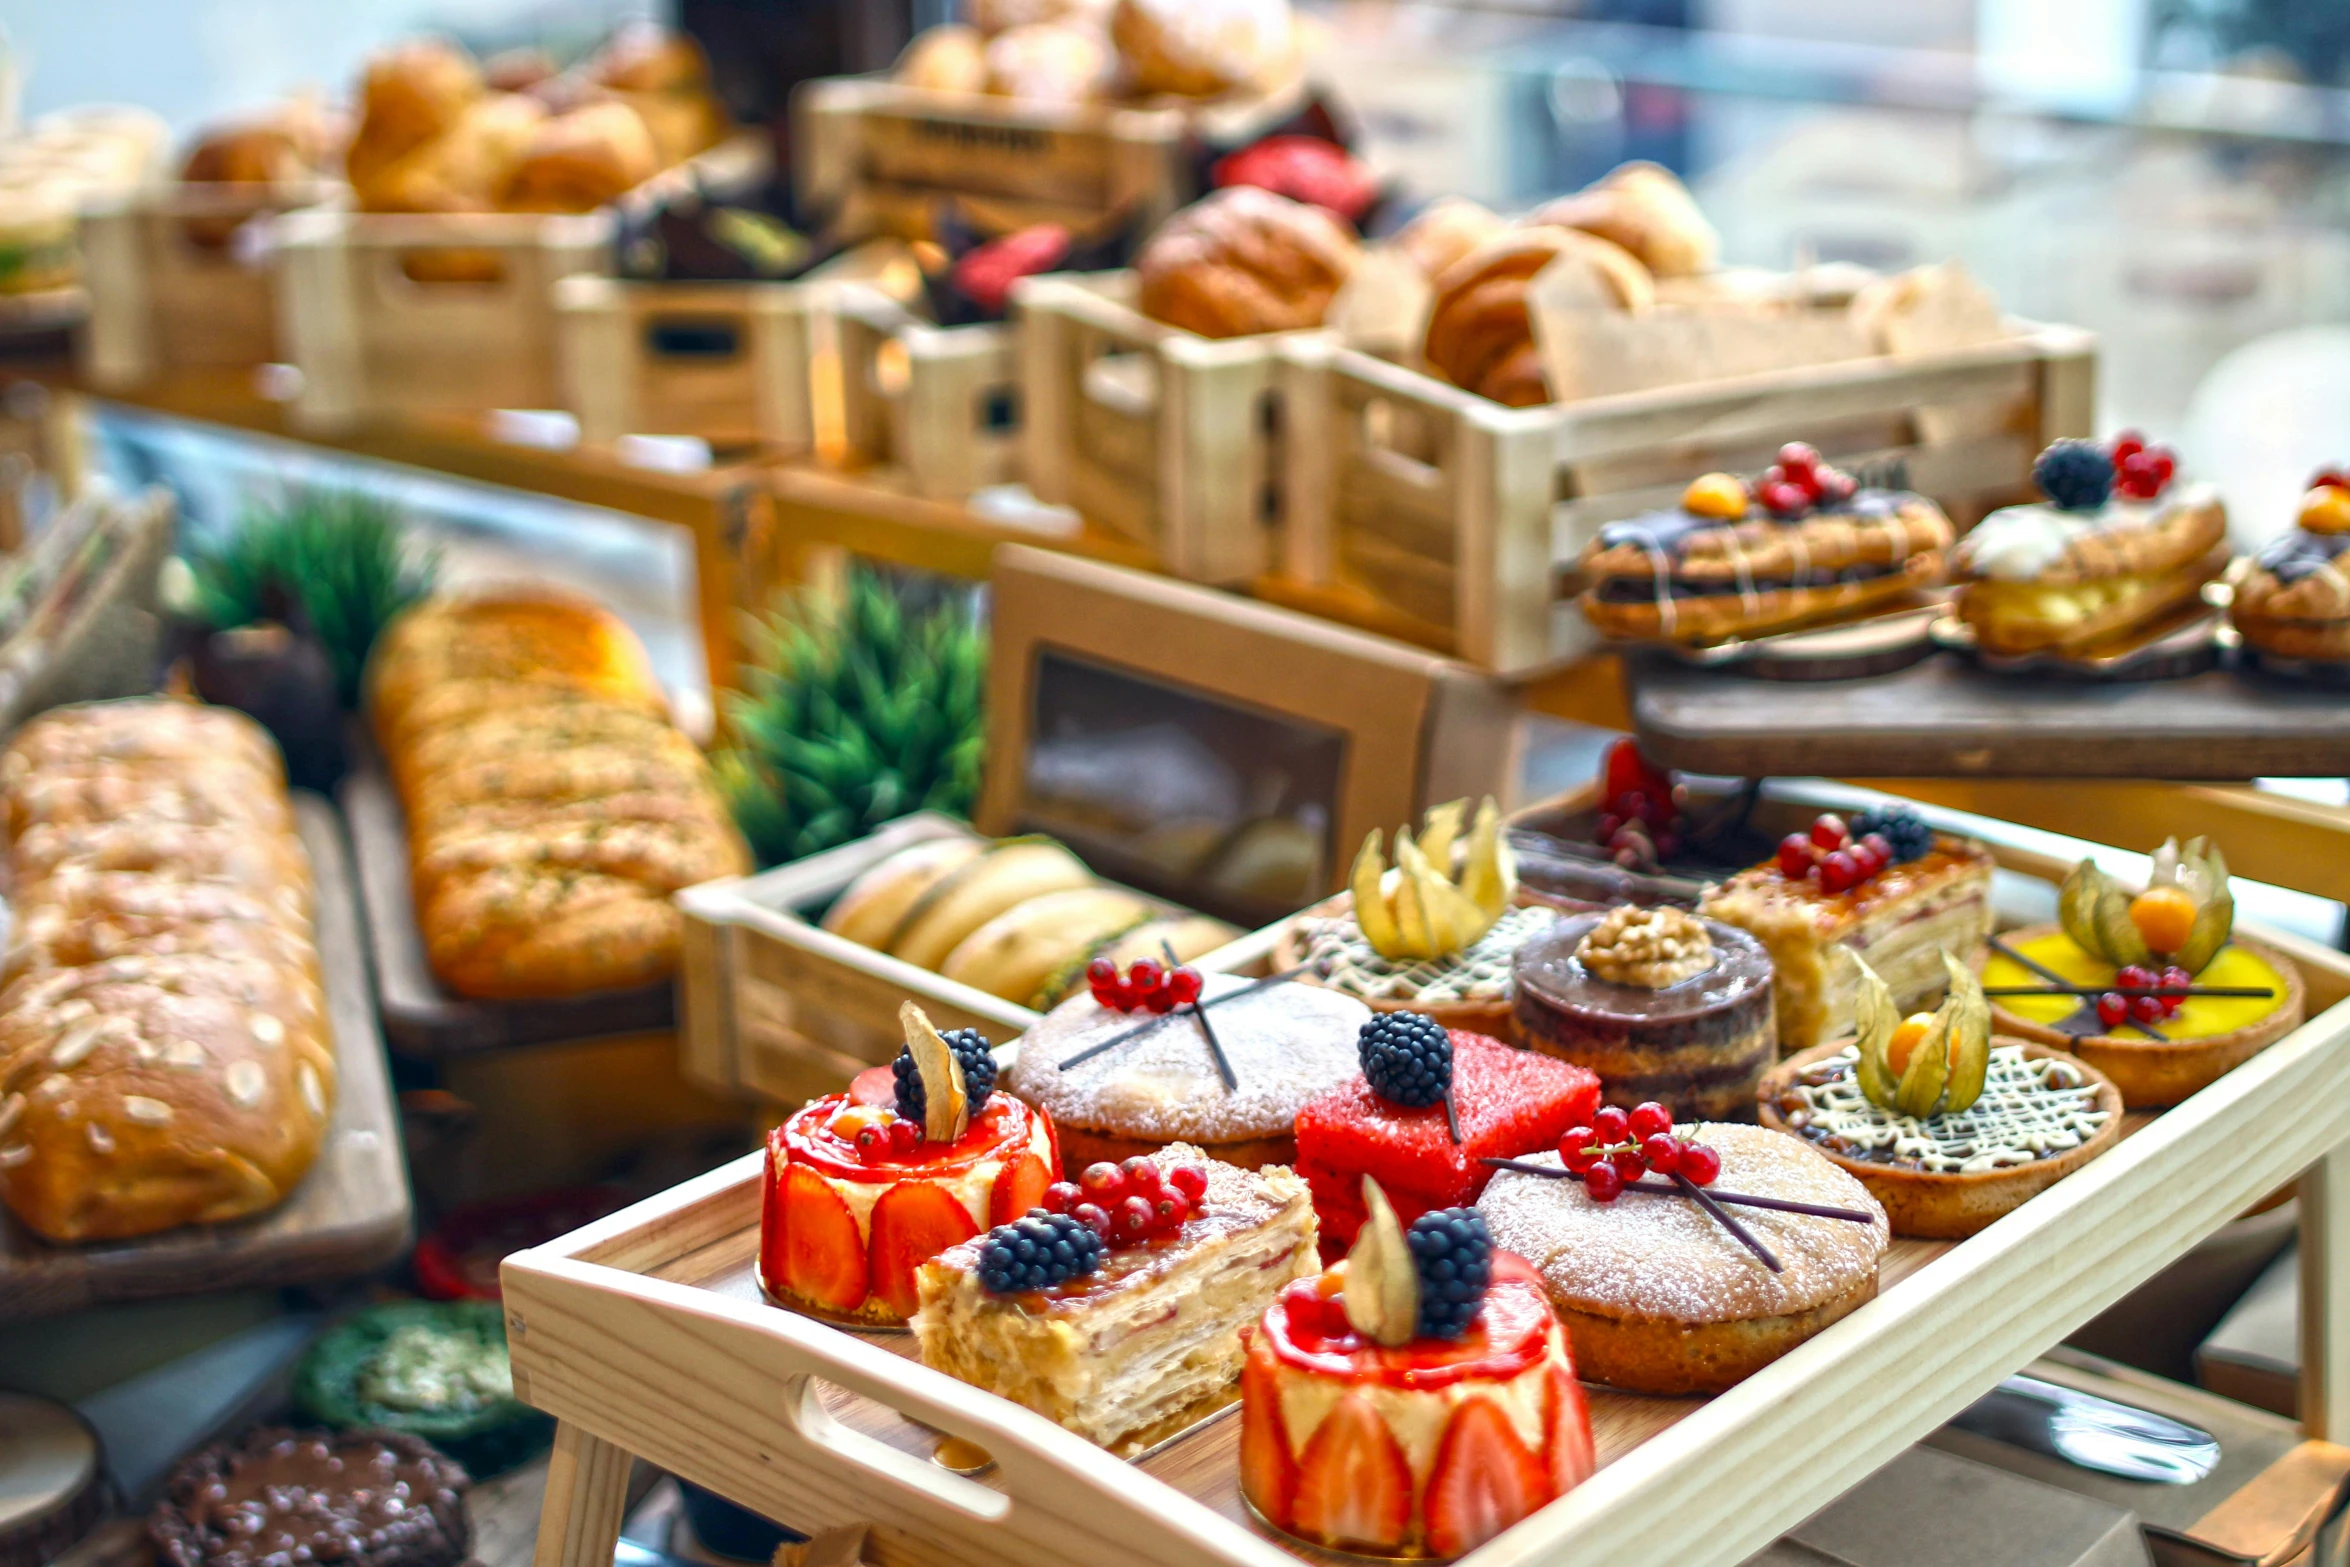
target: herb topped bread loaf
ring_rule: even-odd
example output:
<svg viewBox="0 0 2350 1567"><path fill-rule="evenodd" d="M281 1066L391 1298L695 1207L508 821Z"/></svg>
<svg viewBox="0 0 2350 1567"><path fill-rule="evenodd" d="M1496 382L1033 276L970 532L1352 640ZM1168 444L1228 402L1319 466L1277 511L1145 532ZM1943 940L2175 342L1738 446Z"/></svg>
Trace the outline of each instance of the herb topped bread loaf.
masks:
<svg viewBox="0 0 2350 1567"><path fill-rule="evenodd" d="M432 969L449 990L483 1000L558 997L653 984L671 977L678 957L679 919L669 895L694 883L747 872L751 863L697 748L672 726L642 647L618 618L586 601L539 589L509 590L421 604L387 629L369 665L368 698L375 732L406 811L416 915Z"/></svg>
<svg viewBox="0 0 2350 1567"><path fill-rule="evenodd" d="M315 1159L334 1101L335 1065L312 938L310 866L295 831L278 753L261 728L240 713L170 700L142 699L59 708L23 726L0 756L0 794L15 919L0 988L0 1197L30 1230L56 1243L116 1239L253 1214L283 1202Z"/></svg>

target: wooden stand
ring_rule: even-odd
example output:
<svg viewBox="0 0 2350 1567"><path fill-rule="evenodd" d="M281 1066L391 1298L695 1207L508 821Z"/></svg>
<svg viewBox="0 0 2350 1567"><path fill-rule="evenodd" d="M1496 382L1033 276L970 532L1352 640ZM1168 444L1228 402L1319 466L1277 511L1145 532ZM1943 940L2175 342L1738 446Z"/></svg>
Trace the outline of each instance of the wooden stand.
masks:
<svg viewBox="0 0 2350 1567"><path fill-rule="evenodd" d="M995 323L944 328L925 322L874 289L845 284L831 288L826 304L835 329L844 457L852 467L895 470L913 496L955 502L1016 476L1019 430L1013 328Z"/></svg>
<svg viewBox="0 0 2350 1567"><path fill-rule="evenodd" d="M1504 674L1521 674L1583 654L1597 640L1557 584L1602 523L1673 502L1691 477L1708 469L1759 470L1783 440L1802 438L1845 465L1901 465L1909 486L1939 501L1961 526L2028 492L2033 458L2053 438L2087 434L2092 408L2095 340L2077 329L2020 325L2017 335L1999 344L1903 359L1879 358L1516 410L1445 385L1431 377L1306 334L1281 343L1283 588L1313 596L1340 587L1363 593L1392 629Z"/></svg>
<svg viewBox="0 0 2350 1567"><path fill-rule="evenodd" d="M582 441L606 445L628 434L697 436L719 449L755 447L777 458L804 455L814 444L810 403L811 313L807 289L784 283L639 284L590 274L559 278L554 293L563 402L578 418Z"/></svg>
<svg viewBox="0 0 2350 1567"><path fill-rule="evenodd" d="M630 1452L801 1529L870 1524L867 1558L881 1567L1130 1563L1271 1567L1324 1557L1277 1542L1248 1520L1236 1486L1238 1422L1213 1422L1139 1463L1124 1463L1040 1418L912 1362L905 1341L856 1336L760 1302L752 1275L765 1156L755 1154L559 1241L506 1259L503 1282L518 1394L562 1421L575 1465L608 1474ZM1710 1400L1644 1398L1595 1389L1591 1401L1599 1474L1465 1562L1671 1560L1716 1567L1743 1561L2276 1187L2304 1175L2308 1428L2321 1433L2350 1429L2350 1376L2345 1376L2342 1170L2350 1121L2350 960L2302 940L2258 932L2302 969L2314 1015L2302 1028L2173 1111L2139 1119L2121 1145L1964 1243L1897 1241L1883 1264L1878 1298L1731 1391ZM609 1485L550 1488L541 1559L589 1562L613 1543ZM928 1459L941 1433L979 1445L996 1466L976 1481L947 1473ZM1994 845L2006 868L2046 875L2052 857Z"/></svg>

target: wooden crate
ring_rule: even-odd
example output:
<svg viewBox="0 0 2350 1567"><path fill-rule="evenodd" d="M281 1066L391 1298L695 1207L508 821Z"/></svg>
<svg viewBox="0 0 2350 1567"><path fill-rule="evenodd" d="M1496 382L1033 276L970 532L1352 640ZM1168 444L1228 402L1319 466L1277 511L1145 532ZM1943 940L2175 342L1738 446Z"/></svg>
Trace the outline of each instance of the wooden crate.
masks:
<svg viewBox="0 0 2350 1567"><path fill-rule="evenodd" d="M1013 328L992 322L945 328L923 320L878 291L855 283L827 287L822 308L832 324L842 418L842 456L854 467L893 470L912 494L929 500L957 501L1016 476L1019 432Z"/></svg>
<svg viewBox="0 0 2350 1567"><path fill-rule="evenodd" d="M603 268L614 231L608 210L582 215L494 214L378 214L313 209L288 215L280 224L279 321L286 349L302 378L290 411L300 426L332 432L396 414L561 407L553 289L559 278ZM420 280L411 274L451 268L482 274L479 281Z"/></svg>
<svg viewBox="0 0 2350 1567"><path fill-rule="evenodd" d="M719 449L755 448L775 457L803 456L814 447L810 402L811 304L808 290L789 283L645 283L579 273L556 280L554 295L562 402L579 420L582 440L605 445L627 434L697 436Z"/></svg>
<svg viewBox="0 0 2350 1567"><path fill-rule="evenodd" d="M1171 575L1223 585L1244 582L1264 572L1271 555L1278 395L1283 344L1322 340L1321 332L1210 339L1151 320L1134 311L1131 274L1098 277L1046 276L1016 284L1024 478L1039 500L1072 506L1089 519L1151 548Z"/></svg>
<svg viewBox="0 0 2350 1567"><path fill-rule="evenodd" d="M1286 1547L1250 1521L1237 1491L1238 1421L1213 1421L1133 1464L1116 1459L1040 1417L914 1363L908 1338L855 1335L761 1303L753 1276L764 1157L757 1154L503 1264L504 1297L517 1393L561 1421L542 1529L542 1567L602 1567L618 1529L620 1492L632 1454L802 1530L870 1524L867 1559L881 1567L1091 1567L1111 1559L1163 1567L1269 1567L1330 1558ZM2134 1119L2133 1136L1981 1234L1960 1243L1896 1241L1883 1262L1879 1297L1732 1390L1712 1399L1658 1399L1594 1389L1590 1404L1601 1469L1576 1490L1462 1560L1477 1567L1662 1560L1717 1567L1743 1561L2278 1186L2301 1177L2305 1426L2338 1441L2350 1418L2350 958L2296 938L2260 933L2302 969L2314 1014L2303 1027L2175 1110ZM976 1479L949 1474L930 1460L942 1432L978 1445L996 1466ZM1994 849L2011 870L2044 875L2049 857Z"/></svg>
<svg viewBox="0 0 2350 1567"><path fill-rule="evenodd" d="M343 194L339 183L319 180L273 187L179 183L147 187L84 209L78 230L91 316L78 345L80 373L98 390L117 390L183 371L247 370L283 359L274 294L273 218L289 211L332 203Z"/></svg>
<svg viewBox="0 0 2350 1567"><path fill-rule="evenodd" d="M2016 335L1991 345L1899 359L1882 357L1516 410L1312 335L1282 343L1281 571L1273 595L1367 597L1381 629L1408 636L1507 675L1530 671L1586 653L1597 641L1564 592L1563 576L1601 524L1673 502L1690 478L1709 469L1758 470L1783 440L1805 439L1842 464L1902 462L1911 486L1939 501L1964 528L1992 507L2029 496L2031 462L2051 439L2089 434L2093 408L2095 339L2078 329L2017 323Z"/></svg>
<svg viewBox="0 0 2350 1567"><path fill-rule="evenodd" d="M722 1092L745 1092L790 1107L841 1088L859 1071L894 1060L904 1041L896 1010L908 998L918 1001L941 1030L972 1026L999 1043L1025 1033L1041 1014L823 930L811 917L872 865L912 844L946 836L969 836L970 828L938 813L920 812L888 824L871 836L757 875L702 884L677 895L684 918L679 988L681 1061L689 1079ZM1211 970L1232 966L1238 943L1193 961Z"/></svg>
<svg viewBox="0 0 2350 1567"><path fill-rule="evenodd" d="M1269 92L1182 106L1105 104L1051 105L983 95L948 94L868 76L809 81L796 90L792 103L795 187L800 200L849 238L879 233L930 238L941 201L953 198L984 213L995 230L1053 221L1079 231L1098 230L1109 220L1150 227L1199 195L1196 146L1243 144L1295 113L1304 99L1303 81Z"/></svg>

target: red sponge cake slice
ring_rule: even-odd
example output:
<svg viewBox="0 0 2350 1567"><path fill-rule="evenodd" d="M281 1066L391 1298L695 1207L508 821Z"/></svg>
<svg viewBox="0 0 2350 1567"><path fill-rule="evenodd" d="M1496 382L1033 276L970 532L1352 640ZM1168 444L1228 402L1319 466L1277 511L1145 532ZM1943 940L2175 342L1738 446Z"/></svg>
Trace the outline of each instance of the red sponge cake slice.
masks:
<svg viewBox="0 0 2350 1567"><path fill-rule="evenodd" d="M1584 1067L1513 1048L1485 1036L1452 1030L1453 1094L1462 1140L1453 1144L1442 1104L1410 1109L1381 1099L1360 1074L1305 1105L1296 1118L1298 1168L1311 1189L1325 1244L1350 1244L1363 1219L1360 1190L1363 1175L1376 1177L1404 1223L1429 1210L1472 1203L1494 1172L1479 1161L1488 1157L1516 1157L1551 1148L1570 1125L1587 1124L1600 1102L1600 1080Z"/></svg>

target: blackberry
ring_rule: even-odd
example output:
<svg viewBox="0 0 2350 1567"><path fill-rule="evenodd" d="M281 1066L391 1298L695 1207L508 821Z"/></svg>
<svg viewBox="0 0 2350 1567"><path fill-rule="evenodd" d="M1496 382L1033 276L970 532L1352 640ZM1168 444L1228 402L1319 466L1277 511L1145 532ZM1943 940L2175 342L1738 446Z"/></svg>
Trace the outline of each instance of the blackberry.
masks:
<svg viewBox="0 0 2350 1567"><path fill-rule="evenodd" d="M2041 453L2033 468L2034 482L2055 506L2067 511L2092 510L2104 504L2111 492L2116 468L2109 454L2094 442L2076 439L2055 441Z"/></svg>
<svg viewBox="0 0 2350 1567"><path fill-rule="evenodd" d="M1913 807L1896 805L1869 809L1853 817L1850 823L1851 836L1856 840L1874 833L1883 836L1892 846L1896 864L1923 858L1932 848L1934 832Z"/></svg>
<svg viewBox="0 0 2350 1567"><path fill-rule="evenodd" d="M977 1029L967 1028L947 1032L942 1035L962 1070L969 1114L976 1116L993 1092L997 1069L988 1041ZM909 1047L903 1048L892 1064L896 1088L896 1103L898 1114L919 1124L925 1119L926 1095Z"/></svg>
<svg viewBox="0 0 2350 1567"><path fill-rule="evenodd" d="M1420 1299L1417 1332L1426 1338L1458 1340L1478 1314L1491 1280L1493 1243L1485 1217L1474 1208L1460 1207L1426 1213L1413 1222L1406 1237L1418 1278Z"/></svg>
<svg viewBox="0 0 2350 1567"><path fill-rule="evenodd" d="M1378 1013L1360 1027L1358 1038L1359 1059L1371 1090L1385 1101L1408 1107L1421 1107L1441 1103L1453 1078L1453 1053L1448 1033L1443 1026L1428 1016L1406 1012Z"/></svg>
<svg viewBox="0 0 2350 1567"><path fill-rule="evenodd" d="M1026 1217L991 1230L980 1248L978 1271L982 1287L991 1294L1002 1296L1049 1289L1093 1272L1099 1267L1106 1243L1091 1229L1074 1217L1032 1209Z"/></svg>

